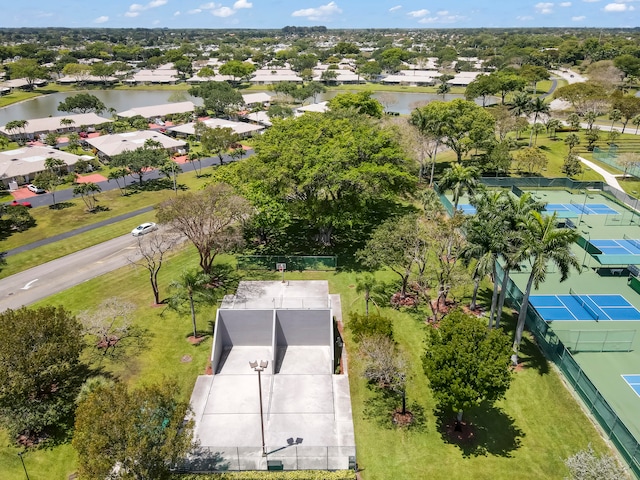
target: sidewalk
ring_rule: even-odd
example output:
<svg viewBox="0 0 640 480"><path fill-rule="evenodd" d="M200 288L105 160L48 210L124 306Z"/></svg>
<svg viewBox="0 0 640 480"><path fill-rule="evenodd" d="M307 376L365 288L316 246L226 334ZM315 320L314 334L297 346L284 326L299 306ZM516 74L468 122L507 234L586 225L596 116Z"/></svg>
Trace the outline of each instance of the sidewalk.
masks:
<svg viewBox="0 0 640 480"><path fill-rule="evenodd" d="M582 163L596 172L603 176L606 183L611 186L619 190L624 192L624 189L620 185L615 175L608 172L606 170L592 162L582 157L578 156L578 158Z"/></svg>

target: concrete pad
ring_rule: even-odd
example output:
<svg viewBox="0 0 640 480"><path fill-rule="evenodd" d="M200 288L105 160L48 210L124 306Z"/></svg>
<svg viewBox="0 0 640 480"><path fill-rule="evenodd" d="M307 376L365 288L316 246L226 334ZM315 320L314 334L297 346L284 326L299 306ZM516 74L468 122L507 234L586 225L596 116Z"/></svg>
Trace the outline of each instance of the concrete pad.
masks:
<svg viewBox="0 0 640 480"><path fill-rule="evenodd" d="M218 365L216 375L248 375L257 376L257 374L250 366L248 362L265 360L269 362L269 366L265 371L271 371L270 367L273 359L272 347L268 346L235 346L230 349L225 349Z"/></svg>
<svg viewBox="0 0 640 480"><path fill-rule="evenodd" d="M274 375L274 383L270 406L268 412L270 421L273 414L292 413L326 413L332 415L331 423L333 423L334 408L333 403L333 393L331 375L281 375Z"/></svg>
<svg viewBox="0 0 640 480"><path fill-rule="evenodd" d="M325 346L287 346L289 347L278 347L277 372L282 375L295 374L306 374L310 375L323 374L331 374L332 360L330 354L330 348Z"/></svg>
<svg viewBox="0 0 640 480"><path fill-rule="evenodd" d="M328 281L294 281L282 283L281 281L242 281L239 285L235 296L226 296L220 308L225 309L243 309L248 308L252 309L267 308L328 308L329 304L328 295Z"/></svg>
<svg viewBox="0 0 640 480"><path fill-rule="evenodd" d="M259 414L260 408L260 403L257 373L252 376L240 375L216 375L212 384L208 399L203 412L205 414L229 414L233 413L242 414ZM271 375L262 375L262 396L266 419L267 407L271 399L270 395Z"/></svg>

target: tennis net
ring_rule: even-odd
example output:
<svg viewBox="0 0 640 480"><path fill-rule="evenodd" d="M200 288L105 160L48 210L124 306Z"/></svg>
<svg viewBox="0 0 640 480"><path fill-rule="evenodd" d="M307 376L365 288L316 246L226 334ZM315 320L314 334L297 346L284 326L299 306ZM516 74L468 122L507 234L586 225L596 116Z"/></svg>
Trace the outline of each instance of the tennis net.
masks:
<svg viewBox="0 0 640 480"><path fill-rule="evenodd" d="M623 239L627 241L637 248L640 249L640 241L637 240L632 238L625 234L623 234Z"/></svg>
<svg viewBox="0 0 640 480"><path fill-rule="evenodd" d="M594 320L599 321L599 314L583 299L581 295L580 295L571 288L570 287L569 292L572 296L579 304Z"/></svg>
<svg viewBox="0 0 640 480"><path fill-rule="evenodd" d="M583 213L586 214L590 214L591 212L591 210L583 204L571 200L570 203Z"/></svg>

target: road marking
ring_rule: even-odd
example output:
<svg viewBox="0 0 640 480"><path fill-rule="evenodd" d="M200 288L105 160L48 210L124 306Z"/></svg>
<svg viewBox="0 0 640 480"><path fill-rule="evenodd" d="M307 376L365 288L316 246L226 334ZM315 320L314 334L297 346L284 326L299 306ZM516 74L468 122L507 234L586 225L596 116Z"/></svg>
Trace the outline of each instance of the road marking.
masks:
<svg viewBox="0 0 640 480"><path fill-rule="evenodd" d="M34 282L38 281L38 279L36 279L31 281L26 284L25 285L25 286L20 289L24 290L28 290Z"/></svg>

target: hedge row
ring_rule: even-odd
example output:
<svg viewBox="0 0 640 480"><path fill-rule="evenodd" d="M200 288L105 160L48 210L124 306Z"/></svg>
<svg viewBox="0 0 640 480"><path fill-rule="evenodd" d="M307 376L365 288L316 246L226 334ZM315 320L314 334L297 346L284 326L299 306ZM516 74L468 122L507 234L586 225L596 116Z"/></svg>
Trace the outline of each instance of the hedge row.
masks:
<svg viewBox="0 0 640 480"><path fill-rule="evenodd" d="M174 475L173 480L271 480L355 480L356 477L354 471L350 470L330 471L302 470L296 471L284 471L280 472L268 471L253 471L231 472L208 474L190 474Z"/></svg>

